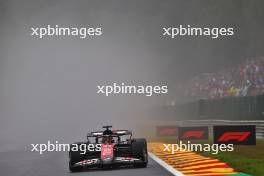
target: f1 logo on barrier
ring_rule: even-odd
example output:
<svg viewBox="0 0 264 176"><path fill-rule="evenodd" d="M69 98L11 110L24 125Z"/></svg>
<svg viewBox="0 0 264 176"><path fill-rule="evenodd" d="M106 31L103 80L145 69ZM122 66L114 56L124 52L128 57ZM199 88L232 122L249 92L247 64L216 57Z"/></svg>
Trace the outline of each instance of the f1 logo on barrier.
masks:
<svg viewBox="0 0 264 176"><path fill-rule="evenodd" d="M223 144L221 143L227 144L232 143L230 144L241 145L256 145L256 133L255 126L251 125L242 125L240 126L214 126L214 143Z"/></svg>
<svg viewBox="0 0 264 176"><path fill-rule="evenodd" d="M177 134L177 127L175 126L157 126L156 128L156 132L157 136L161 137L164 136L176 136Z"/></svg>
<svg viewBox="0 0 264 176"><path fill-rule="evenodd" d="M179 127L179 140L208 140L208 127Z"/></svg>
<svg viewBox="0 0 264 176"><path fill-rule="evenodd" d="M186 139L193 138L191 137L196 138L201 138L203 136L204 132L205 131L201 131L197 130L199 131L188 131L183 134L182 138Z"/></svg>
<svg viewBox="0 0 264 176"><path fill-rule="evenodd" d="M247 139L246 138L252 133L250 132L225 132L225 134L224 132L222 136L220 136L220 139L219 137L218 141L223 142L227 142L231 140L243 141Z"/></svg>

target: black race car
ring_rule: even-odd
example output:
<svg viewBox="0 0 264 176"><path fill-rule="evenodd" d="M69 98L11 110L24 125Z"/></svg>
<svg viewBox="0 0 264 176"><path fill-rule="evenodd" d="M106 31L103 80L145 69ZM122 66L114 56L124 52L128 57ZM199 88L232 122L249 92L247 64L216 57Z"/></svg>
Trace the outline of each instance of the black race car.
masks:
<svg viewBox="0 0 264 176"><path fill-rule="evenodd" d="M112 126L104 126L105 130L103 131L92 132L87 134L87 142L80 142L71 144L71 148L69 152L69 170L72 172L80 171L83 168L104 167L108 168L125 165L133 165L134 167L138 167L143 168L147 166L148 160L147 144L146 139L140 138L141 139L132 138L132 132L128 130L111 130Z"/></svg>

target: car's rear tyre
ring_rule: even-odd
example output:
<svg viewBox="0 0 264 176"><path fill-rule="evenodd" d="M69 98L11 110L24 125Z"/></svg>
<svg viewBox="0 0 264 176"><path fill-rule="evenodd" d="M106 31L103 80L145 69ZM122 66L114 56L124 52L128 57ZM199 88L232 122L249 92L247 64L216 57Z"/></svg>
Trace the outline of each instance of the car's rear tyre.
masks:
<svg viewBox="0 0 264 176"><path fill-rule="evenodd" d="M146 139L140 138L142 139L134 139L134 141L132 143L132 153L135 158L138 158L142 160L142 162L137 163L133 164L134 167L141 168L145 168L147 166L148 162L148 158L147 143Z"/></svg>

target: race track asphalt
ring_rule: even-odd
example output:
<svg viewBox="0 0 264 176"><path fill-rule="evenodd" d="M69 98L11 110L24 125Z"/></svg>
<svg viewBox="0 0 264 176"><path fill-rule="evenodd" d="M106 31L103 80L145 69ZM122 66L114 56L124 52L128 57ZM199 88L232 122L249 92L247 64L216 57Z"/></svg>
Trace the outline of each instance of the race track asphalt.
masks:
<svg viewBox="0 0 264 176"><path fill-rule="evenodd" d="M29 152L0 152L0 175L3 176L70 176L130 176L172 176L172 175L150 158L147 168L139 168L141 169L130 167L126 167L117 169L105 170L98 169L94 170L87 170L77 173L73 173L69 172L68 167L68 158L67 153L59 152L54 152L46 153L41 155L37 153Z"/></svg>

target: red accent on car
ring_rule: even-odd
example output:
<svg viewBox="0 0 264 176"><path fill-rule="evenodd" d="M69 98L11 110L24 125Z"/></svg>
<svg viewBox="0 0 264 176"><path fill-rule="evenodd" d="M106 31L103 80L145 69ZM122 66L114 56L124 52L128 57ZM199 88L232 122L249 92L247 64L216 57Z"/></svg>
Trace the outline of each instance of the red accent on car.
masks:
<svg viewBox="0 0 264 176"><path fill-rule="evenodd" d="M101 147L101 159L103 160L107 158L113 158L114 152L114 145L112 144L102 144Z"/></svg>

